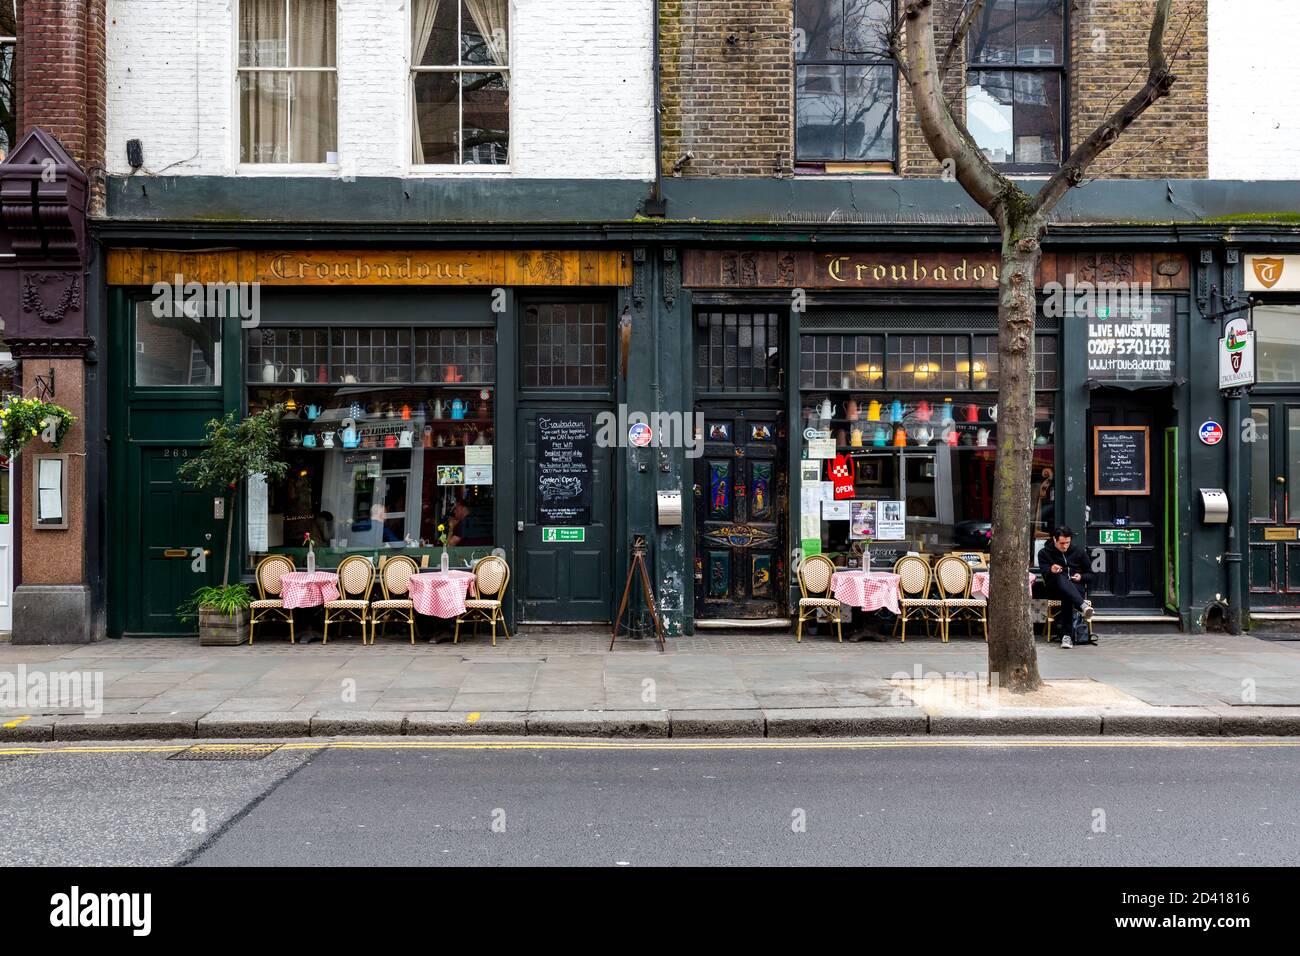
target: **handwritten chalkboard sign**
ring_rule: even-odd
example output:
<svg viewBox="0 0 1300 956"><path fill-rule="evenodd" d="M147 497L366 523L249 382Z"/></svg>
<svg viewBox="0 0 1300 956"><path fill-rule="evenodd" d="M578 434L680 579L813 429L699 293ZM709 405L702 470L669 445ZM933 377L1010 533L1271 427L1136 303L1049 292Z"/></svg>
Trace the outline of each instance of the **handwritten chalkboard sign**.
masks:
<svg viewBox="0 0 1300 956"><path fill-rule="evenodd" d="M591 524L593 417L591 413L572 413L556 414L540 413L536 419L537 434L536 491L538 523L544 525L585 526Z"/></svg>
<svg viewBox="0 0 1300 956"><path fill-rule="evenodd" d="M1149 453L1149 428L1145 426L1093 426L1093 493L1100 496L1145 495L1150 494Z"/></svg>

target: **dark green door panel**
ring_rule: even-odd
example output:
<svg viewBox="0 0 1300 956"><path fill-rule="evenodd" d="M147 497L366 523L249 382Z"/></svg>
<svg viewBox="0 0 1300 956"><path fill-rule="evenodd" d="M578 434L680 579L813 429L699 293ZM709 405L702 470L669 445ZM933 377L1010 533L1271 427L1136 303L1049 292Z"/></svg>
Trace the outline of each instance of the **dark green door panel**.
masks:
<svg viewBox="0 0 1300 956"><path fill-rule="evenodd" d="M1258 398L1251 402L1251 431L1247 433L1247 449L1251 470L1250 522L1248 530L1251 603L1254 609L1293 610L1300 606L1300 493L1292 489L1300 483L1300 402L1293 396L1271 400Z"/></svg>
<svg viewBox="0 0 1300 956"><path fill-rule="evenodd" d="M555 407L541 409L527 408L518 411L517 521L523 521L523 530L517 533L518 580L511 585L516 588L521 623L608 623L611 619L611 526L614 495L612 450L593 445L593 478L591 522L584 530L584 542L543 542L543 528L538 522L536 504L536 415L556 412ZM609 406L566 406L563 411L602 411Z"/></svg>
<svg viewBox="0 0 1300 956"><path fill-rule="evenodd" d="M193 489L176 479L176 470L197 448L141 448L141 470L144 481L143 509L141 515L141 614L139 630L146 633L192 633L195 625L179 621L176 608L199 587L221 583L220 550L222 543L222 523L214 518L213 495ZM201 564L195 552L205 552Z"/></svg>

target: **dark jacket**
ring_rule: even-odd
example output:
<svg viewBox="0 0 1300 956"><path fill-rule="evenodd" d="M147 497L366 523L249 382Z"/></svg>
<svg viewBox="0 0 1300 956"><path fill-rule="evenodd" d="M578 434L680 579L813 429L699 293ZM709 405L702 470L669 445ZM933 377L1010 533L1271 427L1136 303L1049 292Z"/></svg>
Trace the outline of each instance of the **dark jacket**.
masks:
<svg viewBox="0 0 1300 956"><path fill-rule="evenodd" d="M1071 577L1075 574L1081 574L1081 583L1087 585L1093 577L1085 549L1073 541L1064 555L1050 538L1039 553L1039 569L1044 581L1050 587L1054 577L1050 569L1053 564L1065 567L1067 576Z"/></svg>

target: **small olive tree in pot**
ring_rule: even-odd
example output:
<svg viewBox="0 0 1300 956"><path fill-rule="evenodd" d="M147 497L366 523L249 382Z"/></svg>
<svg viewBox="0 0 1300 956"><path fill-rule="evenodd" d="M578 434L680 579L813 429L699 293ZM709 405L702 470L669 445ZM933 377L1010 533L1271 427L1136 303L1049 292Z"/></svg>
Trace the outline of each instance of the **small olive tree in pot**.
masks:
<svg viewBox="0 0 1300 956"><path fill-rule="evenodd" d="M241 483L259 474L269 481L284 478L288 467L280 457L279 424L284 406L274 405L241 419L235 410L208 422L206 447L199 455L185 462L178 470L178 478L201 490L219 493L225 500L226 531L222 565L222 585L201 587L180 609L182 617L198 617L200 644L238 645L246 639L247 613L253 597L245 584L230 582L235 502Z"/></svg>

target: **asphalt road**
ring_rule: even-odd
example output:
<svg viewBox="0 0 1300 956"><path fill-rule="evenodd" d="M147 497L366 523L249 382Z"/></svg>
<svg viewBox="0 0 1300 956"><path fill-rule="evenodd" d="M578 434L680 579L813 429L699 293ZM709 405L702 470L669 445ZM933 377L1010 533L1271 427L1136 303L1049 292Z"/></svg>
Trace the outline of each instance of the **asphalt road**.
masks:
<svg viewBox="0 0 1300 956"><path fill-rule="evenodd" d="M0 860L8 864L241 865L853 865L1297 865L1300 857L1300 744L1239 740L1176 746L1164 741L1094 744L1021 741L1008 745L953 741L940 745L903 741L698 745L550 745L532 740L515 749L477 749L440 740L434 749L373 743L362 749L317 749L319 744L292 745L251 762L169 761L169 751L137 753L54 753L0 758Z"/></svg>

